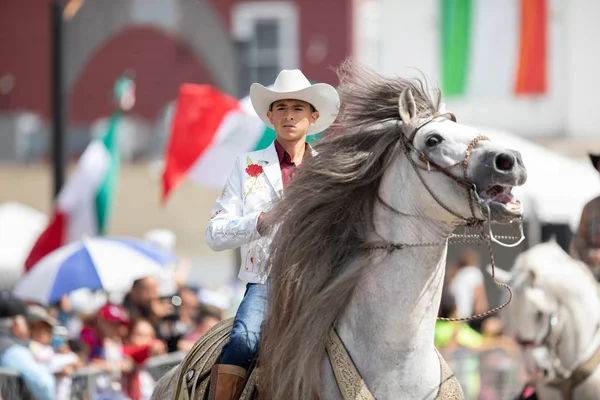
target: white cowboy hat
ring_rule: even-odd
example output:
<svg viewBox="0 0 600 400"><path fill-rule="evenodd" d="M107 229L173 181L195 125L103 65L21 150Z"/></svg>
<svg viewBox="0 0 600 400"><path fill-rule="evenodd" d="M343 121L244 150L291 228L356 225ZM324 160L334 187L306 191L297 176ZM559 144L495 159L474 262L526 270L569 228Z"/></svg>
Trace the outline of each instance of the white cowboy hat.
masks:
<svg viewBox="0 0 600 400"><path fill-rule="evenodd" d="M274 128L267 115L270 105L274 102L280 100L291 99L304 101L312 105L319 113L319 117L315 123L308 128L307 135L313 135L323 131L329 127L335 120L339 112L339 96L335 88L327 84L320 83L312 85L299 69L292 70L282 70L276 79L272 90L258 83L252 84L250 88L250 98L253 106L257 114L267 126Z"/></svg>

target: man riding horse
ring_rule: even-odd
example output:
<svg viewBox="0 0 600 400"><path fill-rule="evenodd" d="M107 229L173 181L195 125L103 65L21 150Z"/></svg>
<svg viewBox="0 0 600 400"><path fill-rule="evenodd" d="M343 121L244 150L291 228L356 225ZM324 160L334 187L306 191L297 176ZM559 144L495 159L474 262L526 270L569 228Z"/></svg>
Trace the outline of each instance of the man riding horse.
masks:
<svg viewBox="0 0 600 400"><path fill-rule="evenodd" d="M430 91L422 80L383 76L348 61L338 68L340 100L343 105L335 133L318 140L318 155L302 159L296 150L310 152L296 131L315 133L330 125L337 113L337 92L325 86L311 85L298 73L283 72L275 84L274 94L255 84L251 93L255 109L277 132L277 143L289 153L280 159L302 164L277 203L284 185L282 168L275 144L264 151L241 156L216 206L206 237L215 250L243 246L241 277L251 283L237 317L227 349L220 350L231 333L232 319L216 326L198 341L182 362L159 380L152 398L186 400L205 398L212 369L213 398L234 399L248 373L241 399L296 400L414 399L441 400L464 398L457 379L434 346L434 331L443 283L448 243L458 225L475 226L491 251L491 235L485 236L492 222L506 223L522 218L522 209L511 189L525 183L527 174L520 153L492 142L474 128L459 123L442 107L440 91ZM260 327L260 353L258 370L230 363L232 351L247 366L256 347ZM268 284L268 316L261 328L265 307L263 282ZM220 365L212 368L220 355Z"/></svg>
<svg viewBox="0 0 600 400"><path fill-rule="evenodd" d="M338 113L339 97L335 88L326 84L311 85L308 79L298 70L283 70L276 79L272 90L254 82L250 89L250 96L253 107L260 118L276 132L276 139L268 148L239 156L224 188L213 207L211 219L205 233L205 240L214 251L241 248L242 263L238 277L247 282L245 294L235 316L230 339L221 352L219 363L214 366L211 373L210 400L238 399L244 387L247 371L255 356L267 305L268 272L264 266L268 255L269 237L260 235L264 232L264 217L273 203L280 198L295 170L305 157L310 157L313 150L306 141L307 135L314 135L328 128L334 121Z"/></svg>

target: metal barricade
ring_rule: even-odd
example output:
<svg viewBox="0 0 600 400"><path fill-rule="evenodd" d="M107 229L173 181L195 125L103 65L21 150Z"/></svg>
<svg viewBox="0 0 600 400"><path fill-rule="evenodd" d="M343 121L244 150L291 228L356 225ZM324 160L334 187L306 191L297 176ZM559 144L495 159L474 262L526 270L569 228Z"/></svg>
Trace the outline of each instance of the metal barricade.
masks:
<svg viewBox="0 0 600 400"><path fill-rule="evenodd" d="M25 386L24 383L19 374L12 370L0 367L0 400L33 400L33 398Z"/></svg>
<svg viewBox="0 0 600 400"><path fill-rule="evenodd" d="M79 370L72 376L71 400L92 400L105 395L111 390L110 386L111 380L109 376L105 373L101 372L94 368L84 368ZM183 361L186 354L185 352L176 352L160 356L153 357L147 360L143 369L148 372L155 382L159 380L163 375Z"/></svg>
<svg viewBox="0 0 600 400"><path fill-rule="evenodd" d="M96 368L81 368L72 376L71 397L72 400L78 399L85 400L93 400L97 391L97 379L102 375Z"/></svg>
<svg viewBox="0 0 600 400"><path fill-rule="evenodd" d="M524 365L523 360L519 357L513 357L500 348L483 352L479 356L479 361L482 386L481 390L484 395L480 396L480 400L512 400L517 397L525 382Z"/></svg>
<svg viewBox="0 0 600 400"><path fill-rule="evenodd" d="M165 355L152 357L146 361L144 368L152 377L157 382L160 378L174 367L178 365L182 362L187 353L179 351L179 352L170 353Z"/></svg>
<svg viewBox="0 0 600 400"><path fill-rule="evenodd" d="M512 400L517 397L524 383L523 364L520 358L512 356L502 349L494 349L483 351L476 351L465 348L460 348L450 351L442 351L443 356L463 388L466 400Z"/></svg>

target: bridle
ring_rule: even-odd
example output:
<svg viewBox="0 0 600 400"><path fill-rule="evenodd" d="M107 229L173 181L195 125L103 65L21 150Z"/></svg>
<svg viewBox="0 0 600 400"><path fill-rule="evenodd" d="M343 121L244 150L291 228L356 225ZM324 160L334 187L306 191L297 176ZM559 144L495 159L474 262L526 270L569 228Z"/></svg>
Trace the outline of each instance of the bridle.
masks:
<svg viewBox="0 0 600 400"><path fill-rule="evenodd" d="M514 339L522 348L533 348L546 347L551 358L552 367L554 368L557 373L564 377L567 373L567 368L563 365L558 356L557 348L560 343L562 336L562 331L558 330L560 321L558 317L558 312L553 312L548 315L548 320L546 332L545 334L539 342L534 339L526 340L519 336Z"/></svg>
<svg viewBox="0 0 600 400"><path fill-rule="evenodd" d="M504 246L513 247L521 243L524 239L522 224L520 226L521 239L513 244L505 244L494 238L491 228L491 212L489 206L478 196L476 184L468 180L467 174L469 158L475 146L481 141L490 139L484 136L478 136L471 141L466 150L463 160L449 166L442 167L416 148L413 143L414 138L417 132L426 125L440 117L444 117L456 122L456 117L451 113L441 114L437 113L418 126L407 136L401 126L400 144L401 149L413 168L425 188L436 202L445 210L465 223L466 226L479 229L479 233L475 235L463 235L451 234L448 239L441 243L434 242L409 244L388 242L382 245L370 245L365 248L370 251L383 250L390 253L394 251L409 248L432 246L446 246L451 238L462 238L466 241L486 242L489 252L492 269L492 280L497 286L505 288L509 294L508 300L500 306L474 316L463 318L436 318L442 321L467 321L484 317L494 313L506 307L512 299L512 291L509 286L496 280L495 275L495 263L491 243L494 241ZM429 186L422 175L422 171L442 173L467 191L471 216L465 217L453 210L442 201ZM343 342L336 334L340 346L328 346L327 350L339 388L341 388L341 381L350 386L356 382L354 389L358 389L364 399L375 399L362 379L360 373L351 359L349 355L334 357L331 353L340 348L347 352ZM463 171L462 176L456 176L449 171L456 166L462 166ZM475 206L479 206L486 219L477 218L475 211ZM405 214L394 208L380 199L386 207L398 214ZM417 154L418 158L422 164L418 164L413 157L413 152ZM351 396L344 396L344 398L358 398L354 392ZM487 222L488 229L486 234L484 226ZM335 334L335 326L332 330Z"/></svg>
<svg viewBox="0 0 600 400"><path fill-rule="evenodd" d="M576 377L578 370L586 360L577 360L570 368L565 366L559 356L558 351L558 346L560 345L563 335L562 329L564 325L563 319L559 317L560 303L555 311L549 314L546 333L540 341L532 340L526 340L521 337L517 336L515 340L522 348L537 348L544 347L547 349L550 363L557 377L545 381L546 384L559 388L566 384L575 377L576 382L571 382L572 387L568 389L571 391L580 383L580 376ZM598 323L593 338L597 340L600 334L600 323Z"/></svg>
<svg viewBox="0 0 600 400"><path fill-rule="evenodd" d="M478 229L480 233L473 235L462 235L452 234L448 239L461 238L471 241L487 243L492 270L492 280L497 286L505 288L508 292L509 296L505 303L488 311L468 317L454 318L447 318L437 317L441 321L468 321L485 317L505 308L512 301L512 290L507 284L497 281L495 277L495 262L491 243L495 242L506 247L517 247L524 239L522 220L519 226L520 232L520 238L510 237L497 237L509 239L520 239L515 243L510 244L501 242L493 235L491 225L491 212L489 206L478 195L476 185L468 179L467 174L469 160L473 150L478 143L485 140L491 140L487 137L480 135L474 138L466 148L463 160L448 166L441 166L413 145L413 141L418 131L428 124L440 118L446 118L454 122L458 121L454 114L449 112L444 114L436 113L425 121L413 129L409 135L405 134L402 126L400 126L401 132L399 142L403 152L413 168L422 184L435 201L447 212L463 221L467 227L472 227ZM470 208L471 216L466 217L453 210L442 201L425 181L422 171L442 173L461 187L466 190ZM435 246L444 246L449 242L445 241L441 243L432 242L411 244L401 243L387 243L383 245L369 245L367 250L386 250L390 252L407 248ZM451 169L462 166L462 176L457 176L451 173ZM477 205L486 219L477 218L475 211ZM415 153L422 164L418 164L411 153ZM390 206L386 205L395 212L401 214ZM484 232L486 223L488 231Z"/></svg>
<svg viewBox="0 0 600 400"><path fill-rule="evenodd" d="M447 118L456 123L456 118L454 114L450 113L440 114L436 113L431 117L414 129L409 136L401 134L400 141L403 151L423 185L436 202L450 214L464 221L467 226L476 226L481 225L486 221L476 217L474 199L478 197L475 183L468 180L467 175L469 158L475 146L481 141L490 140L486 136L480 135L474 138L468 146L465 152L465 156L463 160L451 165L444 167L441 166L415 147L413 143L417 132L425 126L441 117ZM441 172L467 191L471 216L467 218L454 211L443 202L437 196L426 182L420 170L425 170L429 173L434 172ZM462 176L456 176L450 172L454 167L462 166ZM426 165L419 165L412 156L410 152L415 152L418 156L419 160Z"/></svg>

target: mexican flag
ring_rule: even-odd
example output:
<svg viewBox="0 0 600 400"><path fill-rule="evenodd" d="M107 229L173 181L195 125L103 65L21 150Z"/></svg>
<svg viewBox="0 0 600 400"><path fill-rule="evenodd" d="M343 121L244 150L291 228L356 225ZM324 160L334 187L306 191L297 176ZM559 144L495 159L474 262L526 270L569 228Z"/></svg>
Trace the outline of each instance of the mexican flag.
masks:
<svg viewBox="0 0 600 400"><path fill-rule="evenodd" d="M88 146L80 158L76 168L65 185L61 190L56 200L53 214L48 225L36 241L25 263L25 271L29 271L39 260L52 251L64 245L87 236L101 235L105 233L114 201L119 170L119 160L117 127L122 114L119 110L111 118L108 131L102 139L94 139Z"/></svg>
<svg viewBox="0 0 600 400"><path fill-rule="evenodd" d="M171 191L177 187L186 177L198 184L218 190L222 189L233 167L236 157L243 153L266 148L273 142L276 136L274 130L266 126L254 111L249 96L240 100L230 96L209 85L185 84L181 86L171 126L170 136L165 155L165 165L162 178L163 189L162 196L164 203ZM307 141L314 141L319 135L307 136Z"/></svg>
<svg viewBox="0 0 600 400"><path fill-rule="evenodd" d="M440 45L442 58L442 83L443 93L445 97L462 96L497 97L531 95L544 95L547 89L548 0L439 0L441 9L442 25Z"/></svg>

